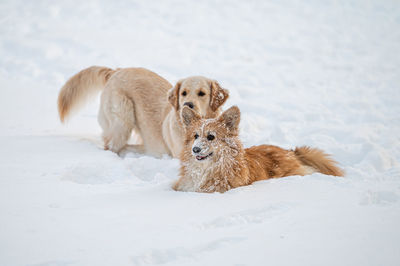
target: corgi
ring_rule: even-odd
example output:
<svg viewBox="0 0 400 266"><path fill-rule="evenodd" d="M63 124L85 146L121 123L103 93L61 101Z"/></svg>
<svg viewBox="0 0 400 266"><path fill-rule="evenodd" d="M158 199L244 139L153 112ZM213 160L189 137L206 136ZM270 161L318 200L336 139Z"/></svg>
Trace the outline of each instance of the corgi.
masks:
<svg viewBox="0 0 400 266"><path fill-rule="evenodd" d="M308 175L316 172L336 176L343 176L344 172L337 166L337 162L324 152L318 149L305 146L296 148L292 150L286 150L277 146L267 145L254 146L249 148L244 148L238 136L239 131L240 111L238 107L233 106L216 118L206 120L190 108L184 107L181 112L181 117L186 130L186 137L181 155L180 177L177 182L173 185L173 189L179 191L204 192L225 192L233 188L248 185L256 181L295 175Z"/></svg>

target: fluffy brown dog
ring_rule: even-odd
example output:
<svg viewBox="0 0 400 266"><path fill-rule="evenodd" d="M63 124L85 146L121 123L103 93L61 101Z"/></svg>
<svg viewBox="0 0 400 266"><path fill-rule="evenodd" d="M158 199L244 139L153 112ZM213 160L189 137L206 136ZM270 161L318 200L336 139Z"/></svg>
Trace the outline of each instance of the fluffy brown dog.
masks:
<svg viewBox="0 0 400 266"><path fill-rule="evenodd" d="M104 67L94 66L81 71L69 79L60 91L58 99L58 108L60 119L63 123L73 111L78 109L90 96L102 90L100 109L98 115L98 121L103 130L104 148L120 154L132 151L159 156L163 154L168 154L178 158L183 146L184 132L180 116L180 110L185 105L189 106L203 117L208 118L216 117L220 112L220 107L228 98L228 91L220 87L216 81L200 76L191 77L178 81L174 87L165 79L153 72L143 68L127 68L114 70ZM133 130L141 137L143 143L139 145L126 145Z"/></svg>
<svg viewBox="0 0 400 266"><path fill-rule="evenodd" d="M244 149L238 137L238 127L240 120L240 109L234 105L215 119L203 119L194 111L186 107L182 109L182 118L186 128L186 135L185 146L181 154L180 179L174 184L173 189L181 191L206 192L224 192L232 188L247 185L259 180L295 175L305 175L317 172L329 175L343 176L342 170L337 167L335 161L322 151L314 148L306 147L300 147L293 150L286 150L276 146L266 145L254 146L250 148Z"/></svg>

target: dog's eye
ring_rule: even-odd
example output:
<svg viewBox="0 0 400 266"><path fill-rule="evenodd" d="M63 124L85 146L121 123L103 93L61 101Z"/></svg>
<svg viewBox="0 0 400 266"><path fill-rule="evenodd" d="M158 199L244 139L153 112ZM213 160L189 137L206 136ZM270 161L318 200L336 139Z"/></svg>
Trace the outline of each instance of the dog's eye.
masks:
<svg viewBox="0 0 400 266"><path fill-rule="evenodd" d="M183 91L181 95L183 96L186 96L187 94L187 92L185 91L184 92Z"/></svg>
<svg viewBox="0 0 400 266"><path fill-rule="evenodd" d="M204 96L206 94L202 91L201 90L198 94L198 96Z"/></svg>
<svg viewBox="0 0 400 266"><path fill-rule="evenodd" d="M196 139L200 136L196 133L194 137Z"/></svg>
<svg viewBox="0 0 400 266"><path fill-rule="evenodd" d="M210 141L215 139L215 136L211 134L208 134L207 137L208 140Z"/></svg>

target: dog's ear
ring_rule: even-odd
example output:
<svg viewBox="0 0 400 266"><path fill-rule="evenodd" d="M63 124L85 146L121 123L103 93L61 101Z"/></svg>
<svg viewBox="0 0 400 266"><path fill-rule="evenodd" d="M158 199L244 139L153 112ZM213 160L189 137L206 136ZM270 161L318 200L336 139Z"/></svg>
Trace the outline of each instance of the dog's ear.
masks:
<svg viewBox="0 0 400 266"><path fill-rule="evenodd" d="M222 113L218 119L218 121L223 123L229 131L234 132L232 133L237 133L240 121L240 110L237 106L233 106L229 108L229 109Z"/></svg>
<svg viewBox="0 0 400 266"><path fill-rule="evenodd" d="M175 109L175 110L179 110L179 93L182 82L182 80L179 80L174 87L169 90L168 95L168 100L170 103Z"/></svg>
<svg viewBox="0 0 400 266"><path fill-rule="evenodd" d="M201 118L201 116L196 112L192 109L186 106L184 106L181 111L181 117L183 122L186 127L188 127L194 123L196 121L200 120Z"/></svg>
<svg viewBox="0 0 400 266"><path fill-rule="evenodd" d="M223 105L228 98L229 97L229 93L228 90L224 89L219 85L217 81L213 80L210 80L211 95L210 96L210 106L213 111L215 111L222 105Z"/></svg>

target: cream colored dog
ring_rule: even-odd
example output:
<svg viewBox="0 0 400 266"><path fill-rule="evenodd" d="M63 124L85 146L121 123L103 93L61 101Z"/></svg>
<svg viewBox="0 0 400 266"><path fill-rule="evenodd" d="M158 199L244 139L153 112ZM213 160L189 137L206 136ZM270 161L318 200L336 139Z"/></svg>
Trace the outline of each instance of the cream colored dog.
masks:
<svg viewBox="0 0 400 266"><path fill-rule="evenodd" d="M58 99L58 108L60 119L63 123L71 113L76 110L91 96L102 89L100 109L98 115L98 121L103 131L104 149L108 149L121 155L131 151L149 154L156 156L168 154L178 158L184 144L184 129L181 120L180 111L183 106L188 106L205 118L214 118L220 113L220 107L229 97L228 91L222 88L216 81L200 76L191 77L178 81L174 87L165 79L153 72L143 68L127 68L114 70L104 67L93 66L81 71L69 79L60 91ZM142 143L138 145L131 145L127 144L133 130L141 137Z"/></svg>

